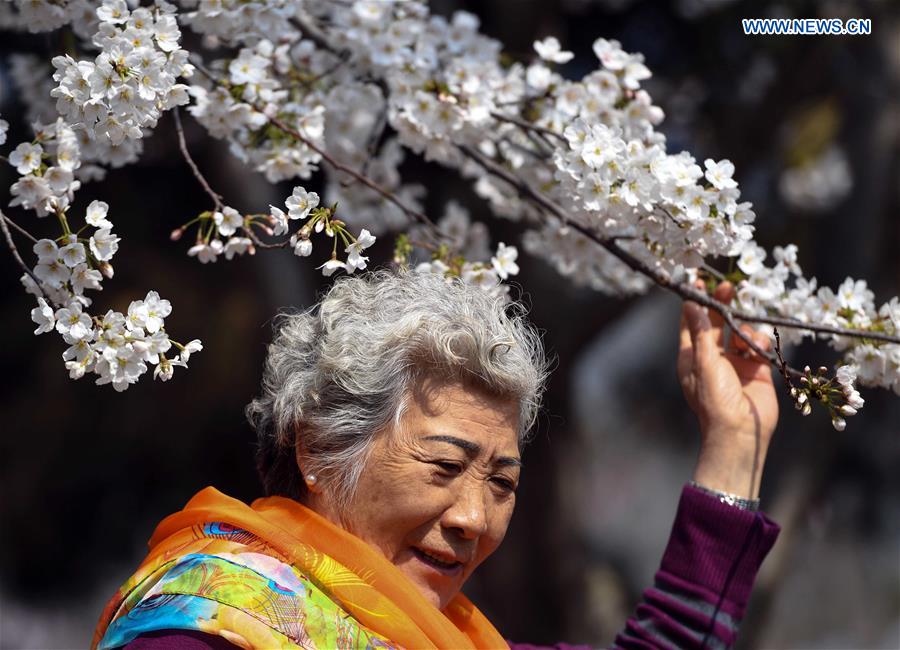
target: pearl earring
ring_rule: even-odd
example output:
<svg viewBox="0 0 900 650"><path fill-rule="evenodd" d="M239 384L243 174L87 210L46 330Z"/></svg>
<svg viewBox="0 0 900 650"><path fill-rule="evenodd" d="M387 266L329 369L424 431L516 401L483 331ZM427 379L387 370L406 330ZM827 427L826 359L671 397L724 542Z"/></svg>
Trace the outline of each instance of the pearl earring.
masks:
<svg viewBox="0 0 900 650"><path fill-rule="evenodd" d="M311 488L313 486L317 483L317 478L314 474L309 474L305 479L306 484Z"/></svg>

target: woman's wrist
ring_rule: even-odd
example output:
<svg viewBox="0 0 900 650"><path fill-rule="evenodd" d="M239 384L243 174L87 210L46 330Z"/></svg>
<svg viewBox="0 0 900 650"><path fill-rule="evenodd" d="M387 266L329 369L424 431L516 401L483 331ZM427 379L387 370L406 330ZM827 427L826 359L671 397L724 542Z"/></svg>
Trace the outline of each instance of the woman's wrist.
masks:
<svg viewBox="0 0 900 650"><path fill-rule="evenodd" d="M706 431L702 437L703 441L693 475L693 481L707 488L751 500L758 498L760 481L768 447L768 437L741 435L735 433L725 434L721 432Z"/></svg>
<svg viewBox="0 0 900 650"><path fill-rule="evenodd" d="M748 499L735 494L709 488L693 480L691 480L688 485L727 505L741 509L751 511L757 511L759 508L759 499Z"/></svg>

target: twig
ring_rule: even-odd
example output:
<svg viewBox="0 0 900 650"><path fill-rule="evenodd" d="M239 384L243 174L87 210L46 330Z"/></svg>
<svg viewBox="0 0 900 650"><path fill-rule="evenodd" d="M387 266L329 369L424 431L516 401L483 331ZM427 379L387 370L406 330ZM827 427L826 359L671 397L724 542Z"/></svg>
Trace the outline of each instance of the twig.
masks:
<svg viewBox="0 0 900 650"><path fill-rule="evenodd" d="M2 215L2 218L11 225L21 234L27 238L33 243L37 243L38 240L26 230L17 224L11 219L7 215Z"/></svg>
<svg viewBox="0 0 900 650"><path fill-rule="evenodd" d="M336 160L324 150L298 131L286 124L276 117L272 116L267 116L269 123L295 138L320 155L325 162L335 169L349 175L365 186L373 190L384 198L398 207L406 214L427 227L437 231L437 227L427 215L408 206L399 199L396 194L384 189L368 177ZM260 110L255 105L254 110Z"/></svg>
<svg viewBox="0 0 900 650"><path fill-rule="evenodd" d="M721 282L725 280L725 275L713 267L708 264L704 262L702 265L703 270L711 275Z"/></svg>
<svg viewBox="0 0 900 650"><path fill-rule="evenodd" d="M7 222L12 223L1 210L0 212L0 228L3 232L8 246L15 260L23 270L34 282L38 290L44 299L52 303L43 290L41 280L36 277L33 272L24 262L19 253L8 227Z"/></svg>
<svg viewBox="0 0 900 650"><path fill-rule="evenodd" d="M187 146L183 130L178 107L176 106L172 110L181 153L187 163L191 169L195 178L207 194L212 198L216 210L221 211L223 204L223 200L221 196L215 192L200 171L190 154Z"/></svg>
<svg viewBox="0 0 900 650"><path fill-rule="evenodd" d="M775 347L775 351L779 364L779 369L781 372L786 384L792 388L793 386L788 373L788 367L782 355L780 335L778 329L774 327Z"/></svg>
<svg viewBox="0 0 900 650"><path fill-rule="evenodd" d="M518 126L524 130L535 132L545 136L551 136L562 142L567 143L567 139L563 135L552 129L539 126L518 118L494 111L490 115L499 121L507 122Z"/></svg>
<svg viewBox="0 0 900 650"><path fill-rule="evenodd" d="M268 244L264 242L254 233L250 227L244 226L242 229L253 242L256 247L263 249L275 249L286 248L289 244L289 240L285 240L281 242Z"/></svg>

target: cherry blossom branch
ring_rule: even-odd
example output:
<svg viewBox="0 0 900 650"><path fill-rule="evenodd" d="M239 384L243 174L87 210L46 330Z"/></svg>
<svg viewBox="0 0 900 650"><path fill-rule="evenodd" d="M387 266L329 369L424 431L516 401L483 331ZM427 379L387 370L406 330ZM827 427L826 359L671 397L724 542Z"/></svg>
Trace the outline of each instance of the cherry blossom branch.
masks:
<svg viewBox="0 0 900 650"><path fill-rule="evenodd" d="M192 158L187 147L178 107L176 106L172 110L181 153L191 170L195 178L207 194L212 198L216 210L221 210L223 206L223 200L222 196L215 192L205 178Z"/></svg>
<svg viewBox="0 0 900 650"><path fill-rule="evenodd" d="M569 221L561 209L549 199L538 192L522 179L516 176L494 161L465 145L457 145L460 151L483 166L488 172L499 177L517 189L519 193L558 219L561 223L574 229L599 245L635 271L651 279L660 286L681 296L718 312L738 337L742 339L755 352L776 366L778 360L763 350L736 325L736 320L761 323L864 339L871 339L900 344L900 337L877 332L847 329L798 321L794 319L747 314L736 310L687 285L673 283L667 275L650 267L615 244L615 238L604 239L591 229L576 222Z"/></svg>
<svg viewBox="0 0 900 650"><path fill-rule="evenodd" d="M14 258L18 264L23 270L34 282L38 290L45 299L51 302L43 291L40 280L35 276L33 272L25 263L21 257L10 232L7 224L12 223L18 229L24 231L15 224L0 210L0 228L3 232L8 246ZM29 235L28 236L34 241L34 238Z"/></svg>

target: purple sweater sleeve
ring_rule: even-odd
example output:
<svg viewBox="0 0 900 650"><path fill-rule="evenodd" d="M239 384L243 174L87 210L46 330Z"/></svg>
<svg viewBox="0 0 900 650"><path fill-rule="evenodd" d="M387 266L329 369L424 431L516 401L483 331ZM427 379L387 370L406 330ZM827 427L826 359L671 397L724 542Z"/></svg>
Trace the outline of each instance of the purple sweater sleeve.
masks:
<svg viewBox="0 0 900 650"><path fill-rule="evenodd" d="M670 536L653 588L645 590L643 599L621 633L616 638L613 648L623 650L645 650L730 647L736 641L738 624L743 616L757 571L777 538L780 528L762 513L746 511L723 503L699 490L685 485ZM510 643L511 650L583 650L588 646L538 646Z"/></svg>
<svg viewBox="0 0 900 650"><path fill-rule="evenodd" d="M762 513L743 510L723 503L697 489L686 486L683 491L669 541L653 586L644 592L642 602L615 641L615 647L627 650L638 649L730 647L736 641L738 625L743 616L758 569L777 538L781 528Z"/></svg>

